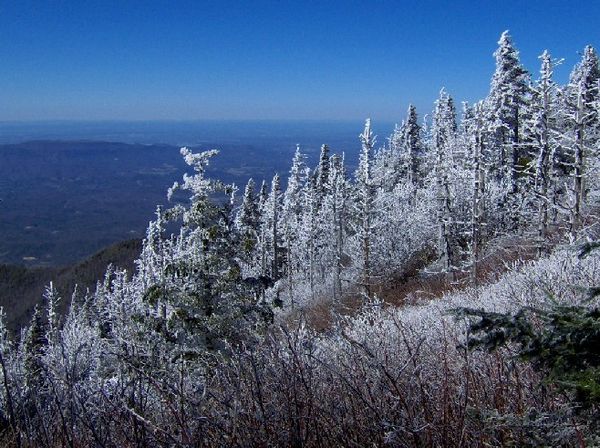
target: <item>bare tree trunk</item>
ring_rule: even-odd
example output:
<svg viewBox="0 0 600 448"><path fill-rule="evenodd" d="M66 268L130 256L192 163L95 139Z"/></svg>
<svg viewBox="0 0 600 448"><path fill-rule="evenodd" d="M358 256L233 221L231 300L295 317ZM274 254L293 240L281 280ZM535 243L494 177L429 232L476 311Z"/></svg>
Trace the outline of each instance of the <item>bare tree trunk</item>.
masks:
<svg viewBox="0 0 600 448"><path fill-rule="evenodd" d="M440 149L438 149L437 162L437 169L436 178L437 178L438 222L439 227L438 232L438 246L442 261L444 272L450 272L452 264L450 233L450 222L451 218L450 209L450 203L449 184L447 176L446 169L442 167L443 162L443 155Z"/></svg>
<svg viewBox="0 0 600 448"><path fill-rule="evenodd" d="M370 255L370 217L367 212L365 219L365 225L363 229L363 278L365 293L370 298L371 294Z"/></svg>
<svg viewBox="0 0 600 448"><path fill-rule="evenodd" d="M287 267L288 287L288 291L291 307L293 310L294 306L293 283L293 264L291 246L291 242L289 236L290 231L287 231L288 237L287 239L288 243L286 249Z"/></svg>
<svg viewBox="0 0 600 448"><path fill-rule="evenodd" d="M544 91L543 104L543 129L540 141L540 150L536 170L536 186L539 194L538 221L538 256L545 252L545 241L547 236L548 220L548 206L549 202L548 195L548 187L550 175L550 167L549 165L550 153L548 113L550 107L548 93Z"/></svg>
<svg viewBox="0 0 600 448"><path fill-rule="evenodd" d="M482 137L481 120L477 116L477 122L475 148L473 160L473 198L472 207L471 238L472 243L471 252L471 283L476 287L478 283L478 264L480 248L479 246L481 235L481 221L483 213L482 209L483 191L484 184L482 176L483 172L481 169L481 162L483 142Z"/></svg>
<svg viewBox="0 0 600 448"><path fill-rule="evenodd" d="M584 187L583 183L584 167L584 140L585 134L583 118L584 113L582 97L580 93L578 96L577 111L575 116L576 128L575 150L574 159L574 203L572 208L571 221L571 233L574 238L581 225L581 219L582 207L584 199Z"/></svg>

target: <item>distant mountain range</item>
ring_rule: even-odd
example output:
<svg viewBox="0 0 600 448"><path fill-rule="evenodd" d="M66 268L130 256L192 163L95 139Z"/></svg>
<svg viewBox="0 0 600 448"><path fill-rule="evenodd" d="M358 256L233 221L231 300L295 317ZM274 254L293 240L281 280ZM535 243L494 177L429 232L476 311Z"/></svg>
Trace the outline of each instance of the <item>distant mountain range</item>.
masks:
<svg viewBox="0 0 600 448"><path fill-rule="evenodd" d="M0 145L0 255L0 263L8 263L41 266L55 266L73 263L115 242L133 238L141 239L157 205L166 203L166 191L189 167L184 163L177 146L132 144L90 141L33 141L24 143ZM294 147L257 148L252 145L220 145L221 152L211 167L211 174L229 182L234 182L242 187L249 177L269 179L275 171L286 172ZM209 149L217 145L201 145L196 150Z"/></svg>
<svg viewBox="0 0 600 448"><path fill-rule="evenodd" d="M62 309L69 303L75 284L82 290L93 287L103 276L108 264L133 270L133 260L138 256L148 221L153 219L155 206L168 204L166 194L168 188L190 170L180 155L180 146L187 144L196 151L218 148L221 154L211 160L210 175L239 186L241 194L248 179L252 176L258 184L264 179L268 181L278 171L285 183L297 142L312 162L316 162L321 144L326 143L339 152L346 151L350 167L357 158L359 142L357 137L360 127L348 123L328 124L305 122L104 123L58 122L54 123L0 123L0 301L5 311L10 311L9 328L15 331L28 321L35 304L39 302L47 285L52 281L63 298Z"/></svg>
<svg viewBox="0 0 600 448"><path fill-rule="evenodd" d="M210 175L243 188L249 177L253 177L259 185L264 178L268 183L275 172L279 172L285 182L296 144L300 142L309 159L316 160L321 144L326 143L338 152L347 151L349 166L358 155L358 130L347 123L336 124L328 137L322 124L309 122L265 122L147 123L79 123L62 122L30 124L0 123L0 142L11 142L0 145L0 263L21 264L28 266L66 266L83 259L113 243L134 238L141 239L157 205L167 203L166 190L190 168L182 160L177 143L192 142L195 151L217 148L221 153L211 161ZM81 140L39 140L11 143L25 137L64 138L68 136L86 138ZM129 143L93 140L87 137L120 139ZM130 143L140 141L170 141L162 144ZM203 141L208 136L214 136L217 143Z"/></svg>

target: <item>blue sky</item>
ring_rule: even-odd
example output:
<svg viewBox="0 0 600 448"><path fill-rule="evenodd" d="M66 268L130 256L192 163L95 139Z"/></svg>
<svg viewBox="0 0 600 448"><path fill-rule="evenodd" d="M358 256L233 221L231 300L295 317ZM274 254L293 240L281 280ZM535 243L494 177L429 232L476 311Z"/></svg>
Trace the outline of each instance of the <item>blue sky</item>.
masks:
<svg viewBox="0 0 600 448"><path fill-rule="evenodd" d="M546 48L566 62L557 72L558 81L565 81L585 44L600 45L600 1L465 1L304 1L300 2L156 1L18 1L0 1L0 120L43 120L66 119L101 120L289 119L352 120L369 116L376 120L397 121L402 118L409 102L415 103L421 113L428 112L442 85L459 101L479 99L487 93L494 64L492 54L501 31L509 28L526 67L536 75L539 66L537 56Z"/></svg>

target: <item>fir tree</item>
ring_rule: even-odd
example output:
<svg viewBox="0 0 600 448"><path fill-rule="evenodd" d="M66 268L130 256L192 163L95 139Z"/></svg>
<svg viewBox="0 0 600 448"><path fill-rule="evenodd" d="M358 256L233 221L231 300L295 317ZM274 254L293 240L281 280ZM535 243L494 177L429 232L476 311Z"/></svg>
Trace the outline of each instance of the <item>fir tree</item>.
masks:
<svg viewBox="0 0 600 448"><path fill-rule="evenodd" d="M344 156L335 155L330 158L330 171L328 191L331 193L325 199L324 208L327 219L329 232L326 236L326 241L333 245L333 258L332 262L334 271L334 300L338 299L342 293L342 282L341 278L342 270L342 262L344 255L346 228L349 189L344 162Z"/></svg>
<svg viewBox="0 0 600 448"><path fill-rule="evenodd" d="M330 170L329 149L328 145L325 144L321 146L321 150L319 159L319 163L316 169L315 175L316 181L314 185L317 190L320 204L327 193L327 188Z"/></svg>
<svg viewBox="0 0 600 448"><path fill-rule="evenodd" d="M472 139L470 143L471 150L470 165L472 176L472 204L470 238L471 239L470 270L471 282L476 286L478 283L478 270L480 255L485 212L485 174L483 157L485 145L484 114L483 104L481 102L476 104L473 110L464 121L467 123L467 132L472 135Z"/></svg>
<svg viewBox="0 0 600 448"><path fill-rule="evenodd" d="M519 225L519 219L518 210L520 206L518 194L519 190L518 179L525 166L526 150L522 143L523 122L527 115L529 75L520 63L519 54L515 47L509 34L505 30L498 41L498 48L494 54L496 61L496 68L492 79L490 92L486 100L486 104L493 142L489 156L488 164L496 176L497 180L505 186L506 190L505 197L500 200L499 206L504 209L506 227L511 230L516 230Z"/></svg>
<svg viewBox="0 0 600 448"><path fill-rule="evenodd" d="M598 83L600 79L600 62L596 51L592 46L588 45L584 49L581 61L576 65L570 75L569 83L566 88L566 93L567 101L573 106L576 102L577 95L582 95L582 103L585 105L586 111L585 123L589 125L594 124L598 121L598 115L593 106L599 97Z"/></svg>
<svg viewBox="0 0 600 448"><path fill-rule="evenodd" d="M538 204L537 209L537 217L538 227L537 231L539 251L543 251L549 223L550 205L554 210L556 206L557 186L555 156L560 144L556 137L558 130L558 89L552 78L556 63L546 50L540 57L541 61L540 78L531 89L532 94L531 103L531 114L526 123L525 132L526 137L532 149L532 163L535 182L532 189L535 195L534 202Z"/></svg>
<svg viewBox="0 0 600 448"><path fill-rule="evenodd" d="M435 158L434 165L434 171L437 201L437 213L439 233L438 240L438 248L443 264L443 268L447 273L451 270L453 259L453 226L452 219L451 176L454 140L456 136L456 112L452 99L443 88L436 103L432 126L432 154Z"/></svg>
<svg viewBox="0 0 600 448"><path fill-rule="evenodd" d="M258 201L259 211L262 212L267 201L268 197L268 189L267 182L263 179L259 192Z"/></svg>
<svg viewBox="0 0 600 448"><path fill-rule="evenodd" d="M258 243L258 238L260 214L259 205L255 193L255 184L254 179L250 178L245 188L242 203L237 213L235 223L241 237L242 251L244 255L244 259L248 262Z"/></svg>
<svg viewBox="0 0 600 448"><path fill-rule="evenodd" d="M28 327L23 344L24 360L25 386L30 393L41 393L44 380L44 370L43 355L48 344L47 335L47 327L39 307L36 305L33 316Z"/></svg>
<svg viewBox="0 0 600 448"><path fill-rule="evenodd" d="M261 232L263 236L264 252L262 264L263 268L263 274L269 276L273 281L277 281L281 277L282 259L281 260L282 244L282 235L280 227L281 225L280 218L282 203L281 183L279 174L275 174L271 183L271 191L264 205L262 228Z"/></svg>
<svg viewBox="0 0 600 448"><path fill-rule="evenodd" d="M17 445L21 444L17 426L17 416L15 407L15 398L12 385L12 379L10 376L11 368L13 367L10 363L10 358L13 351L13 346L10 340L7 328L5 324L6 316L2 307L0 307L0 371L1 385L3 392L3 400L1 401L5 406L1 414L4 420L8 420L11 429L17 436Z"/></svg>
<svg viewBox="0 0 600 448"><path fill-rule="evenodd" d="M308 169L305 162L306 156L301 152L298 144L292 163L286 190L283 196L283 202L280 220L283 232L283 243L285 247L286 255L285 266L287 274L287 284L289 297L293 302L294 288L294 276L300 270L302 257L301 250L298 239L301 231L303 215L303 189L308 179Z"/></svg>
<svg viewBox="0 0 600 448"><path fill-rule="evenodd" d="M586 171L589 167L589 157L595 151L594 146L597 139L594 128L598 121L596 105L599 97L598 84L600 80L600 70L598 57L594 49L588 45L585 50L581 61L574 69L571 74L569 83L566 89L565 100L566 104L565 111L568 130L565 143L569 156L567 163L573 177L572 200L569 206L571 219L570 228L573 237L581 226L583 209L586 198L586 192L585 179L588 175Z"/></svg>
<svg viewBox="0 0 600 448"><path fill-rule="evenodd" d="M361 281L365 293L367 297L371 296L372 269L371 262L371 247L373 234L374 216L374 202L375 188L372 177L372 160L374 147L376 139L373 134L371 128L371 120L367 118L363 132L359 137L361 142L362 148L359 161L359 165L356 174L356 199L357 217L358 221L356 230L360 247L361 275Z"/></svg>
<svg viewBox="0 0 600 448"><path fill-rule="evenodd" d="M198 154L191 153L187 148L182 148L185 161L196 170L193 176L185 175L183 184L175 183L170 192L180 189L190 192L190 205L186 208L180 205L173 207L171 217L182 216L183 228L175 243L179 248L166 269L169 279L165 296L160 300L165 300L170 311L167 324L167 339L178 341L180 356L189 357L203 356L207 351L223 350L227 343L250 341L256 329L261 327L270 317L270 305L263 302L259 296L253 293L251 285L243 279L240 267L236 260L236 250L232 209L234 187L205 177L206 167L217 151L209 151ZM154 292L163 293L152 289L145 293L145 301L152 302Z"/></svg>
<svg viewBox="0 0 600 448"><path fill-rule="evenodd" d="M424 156L424 151L421 136L421 128L418 122L416 107L411 104L408 109L407 116L402 135L404 152L406 155L406 161L408 177L408 181L414 185L422 185L423 181L422 163Z"/></svg>

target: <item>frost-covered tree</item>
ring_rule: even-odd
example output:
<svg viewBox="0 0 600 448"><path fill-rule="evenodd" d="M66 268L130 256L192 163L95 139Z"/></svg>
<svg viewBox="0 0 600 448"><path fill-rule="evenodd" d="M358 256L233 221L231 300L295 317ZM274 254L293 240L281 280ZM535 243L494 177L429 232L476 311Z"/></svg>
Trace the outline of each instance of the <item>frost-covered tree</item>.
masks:
<svg viewBox="0 0 600 448"><path fill-rule="evenodd" d="M303 218L301 228L299 234L302 249L304 253L304 269L306 273L305 277L308 281L308 286L311 300L315 300L315 291L318 269L318 238L323 235L319 235L321 222L320 215L320 194L315 184L316 180L314 177L309 179L303 195Z"/></svg>
<svg viewBox="0 0 600 448"><path fill-rule="evenodd" d="M267 201L268 197L268 188L267 183L264 179L261 184L261 186L259 190L258 201L259 207L259 211L262 211Z"/></svg>
<svg viewBox="0 0 600 448"><path fill-rule="evenodd" d="M598 54L592 46L588 45L584 49L581 60L574 68L570 75L569 82L565 89L567 98L572 104L579 94L583 97L582 101L589 113L586 117L586 122L590 124L595 123L598 119L597 114L591 110L594 103L597 99L599 94L598 89L598 81L600 78L600 70Z"/></svg>
<svg viewBox="0 0 600 448"><path fill-rule="evenodd" d="M279 174L275 174L272 180L270 192L261 212L263 219L261 225L262 264L263 274L269 276L273 281L277 281L281 277L282 263L282 235L280 218L282 203L281 183Z"/></svg>
<svg viewBox="0 0 600 448"><path fill-rule="evenodd" d="M455 142L457 128L456 119L456 112L452 99L443 88L436 103L431 130L431 154L435 158L433 162L437 202L438 236L438 249L442 259L443 269L447 272L451 271L454 256L453 251L454 246L453 241L453 224L451 187L453 163L453 149Z"/></svg>
<svg viewBox="0 0 600 448"><path fill-rule="evenodd" d="M418 122L416 107L411 104L408 109L406 118L400 126L397 125L390 139L389 155L385 154L391 161L385 163L390 167L385 173L381 173L383 180L390 184L390 190L394 188L400 181L407 181L415 187L422 186L424 181L425 146L422 140L422 129Z"/></svg>
<svg viewBox="0 0 600 448"><path fill-rule="evenodd" d="M494 54L496 61L496 68L492 78L490 92L486 100L486 104L490 126L494 139L496 153L491 155L495 162L492 166L500 176L508 176L511 193L517 192L517 177L519 166L520 147L523 120L527 103L528 83L528 73L520 63L519 54L514 45L508 31L504 31L498 42L498 48Z"/></svg>
<svg viewBox="0 0 600 448"><path fill-rule="evenodd" d="M548 229L551 209L556 209L557 182L556 155L560 148L560 142L558 138L558 125L560 109L558 103L559 88L553 80L553 72L557 62L552 60L549 52L545 51L540 57L541 61L540 78L531 88L530 115L525 125L525 135L531 148L531 155L534 179L533 194L533 202L537 204L537 236L539 240L539 251L543 250Z"/></svg>
<svg viewBox="0 0 600 448"><path fill-rule="evenodd" d="M470 167L472 175L472 200L470 226L470 270L471 282L476 286L478 281L478 269L481 250L481 245L483 241L483 231L485 211L485 169L483 157L485 146L485 125L484 106L480 101L474 107L472 113L466 114L463 121L466 125L465 131L471 136L470 147L471 152L470 163Z"/></svg>
<svg viewBox="0 0 600 448"><path fill-rule="evenodd" d="M569 205L571 222L570 226L573 236L579 229L582 222L582 215L586 197L585 179L589 176L586 170L590 168L589 160L591 155L597 155L595 144L597 140L597 133L595 129L598 122L598 115L596 106L599 94L600 71L598 57L594 49L589 45L585 50L581 61L572 71L565 95L565 115L567 130L564 143L568 156L566 163L573 179L571 194L572 198Z"/></svg>
<svg viewBox="0 0 600 448"><path fill-rule="evenodd" d="M424 156L424 148L421 137L421 127L418 122L416 107L411 104L408 109L406 121L403 136L404 145L407 160L408 172L408 181L415 185L422 185L424 176L422 167Z"/></svg>
<svg viewBox="0 0 600 448"><path fill-rule="evenodd" d="M342 282L342 278L343 260L345 255L346 230L348 218L349 186L347 178L343 155L335 155L330 158L330 171L327 190L329 193L326 197L323 206L323 214L325 215L326 229L324 239L329 242L329 249L332 257L327 260L328 262L324 267L333 266L333 296L334 300L339 299L343 291Z"/></svg>
<svg viewBox="0 0 600 448"><path fill-rule="evenodd" d="M236 228L240 235L241 245L241 249L243 254L243 258L246 263L252 263L254 255L257 249L259 230L260 232L260 214L258 198L256 196L254 179L250 178L245 188L241 206L238 211L235 220Z"/></svg>
<svg viewBox="0 0 600 448"><path fill-rule="evenodd" d="M173 219L181 218L183 227L175 241L176 251L165 269L169 279L165 289L162 285L153 285L144 294L145 299L152 307L158 299L165 301L168 309L165 336L168 340L178 341L180 356L202 356L203 352L223 349L226 343L237 341L252 334L254 325L260 326L269 313L269 306L261 301L244 279L236 257L237 248L234 230L232 207L234 187L206 177L206 166L217 151L207 151L196 155L183 147L181 152L185 160L195 171L194 176L184 175L183 183L176 182L169 192L170 197L176 189L186 191L190 194L190 206L177 205L169 212Z"/></svg>
<svg viewBox="0 0 600 448"><path fill-rule="evenodd" d="M325 144L321 146L321 148L318 166L315 171L315 177L314 188L316 188L320 204L327 193L328 182L330 171L330 163L329 146Z"/></svg>
<svg viewBox="0 0 600 448"><path fill-rule="evenodd" d="M360 264L360 281L367 296L371 296L372 268L371 262L372 240L374 229L374 217L376 212L374 206L375 187L372 174L372 161L374 148L376 139L371 129L371 120L367 118L363 133L359 136L362 147L360 155L359 164L355 177L356 179L356 188L354 204L355 210L355 220L354 229L359 248L359 252L356 254Z"/></svg>
<svg viewBox="0 0 600 448"><path fill-rule="evenodd" d="M304 192L304 188L308 178L308 169L305 162L306 157L301 151L298 144L293 158L286 189L283 195L281 214L279 218L283 234L282 238L285 249L285 262L286 278L289 297L293 304L295 277L301 269L301 264L303 259L302 252L303 247L299 245L299 239L302 229Z"/></svg>
<svg viewBox="0 0 600 448"><path fill-rule="evenodd" d="M24 376L24 386L29 394L43 393L44 375L45 377L43 358L46 347L48 343L47 336L47 326L39 306L36 305L31 321L25 335L22 349L24 356L23 362Z"/></svg>
<svg viewBox="0 0 600 448"><path fill-rule="evenodd" d="M0 307L0 387L2 391L0 402L0 414L4 422L8 422L11 430L14 434L18 434L17 412L16 407L19 403L15 403L16 397L13 388L11 374L14 366L11 362L14 349L6 327L6 316L2 307ZM20 436L17 436L17 441L20 442Z"/></svg>
<svg viewBox="0 0 600 448"><path fill-rule="evenodd" d="M524 122L528 112L528 95L529 75L520 63L519 54L514 46L508 31L504 31L498 42L498 48L495 52L496 66L492 79L490 92L486 100L486 106L491 137L491 144L487 155L489 167L495 175L497 180L503 185L504 197L500 198L499 206L504 209L502 226L515 231L519 225L519 210L522 198L519 194L519 177L527 165L527 151L522 139Z"/></svg>

